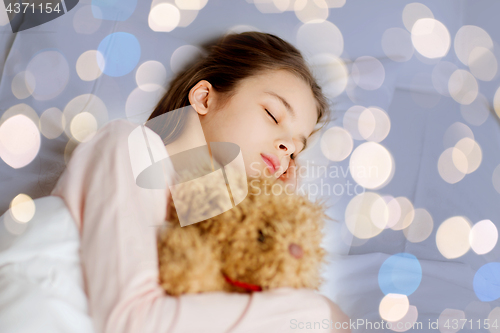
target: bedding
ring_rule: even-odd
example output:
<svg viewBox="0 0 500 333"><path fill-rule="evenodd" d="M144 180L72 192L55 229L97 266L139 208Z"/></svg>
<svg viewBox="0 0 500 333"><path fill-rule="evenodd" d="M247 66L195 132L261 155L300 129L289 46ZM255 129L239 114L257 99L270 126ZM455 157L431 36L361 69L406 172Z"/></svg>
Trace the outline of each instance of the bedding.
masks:
<svg viewBox="0 0 500 333"><path fill-rule="evenodd" d="M478 2L462 0L451 1L371 0L323 1L338 6L329 8L326 20L330 29L305 38L313 57L322 52L332 52L346 59L349 82L344 93L330 99L337 118L326 127L344 127L343 120L346 111L354 105L375 105L385 110L390 118L390 133L381 143L394 157L396 171L392 181L377 193L407 197L416 208L426 209L432 217L432 232L426 240L414 243L407 241L403 231L387 229L372 239L356 239L345 227L345 209L352 196L328 194L330 216L338 222L329 223L325 245L335 255L324 276L326 280L321 292L335 301L353 318L380 320L379 303L384 295L378 283L378 272L384 260L397 253L406 252L417 256L422 266L422 284L409 298L411 305L416 306L419 321L435 320L447 308L471 318L483 320L499 314L500 299L483 302L471 291L474 273L487 263L495 263L500 257L500 246L481 256L471 250L459 258L445 259L436 246L436 230L449 216L464 215L474 223L488 218L499 229L500 155L498 72L490 81L475 80L485 103L462 105L454 100L448 92L449 69L473 70L458 59L455 38L458 30L465 25L482 28L492 40L493 64L500 60L500 31L496 16L500 9L500 2L492 0ZM140 122L144 121L162 91L143 91L144 84L165 85L190 56L199 52L198 45L229 30L255 29L276 34L305 50L298 37L298 30L305 25L293 11L267 13L264 6L272 1L234 0L209 0L201 10L179 10L182 23L170 31L152 31L148 21L153 4L164 2L176 7L184 1L162 0L144 2L81 0L78 5L60 18L21 33L13 34L0 5L0 111L2 115L12 107L22 106L21 111L31 110L38 127L46 110L57 108L60 112L71 111L65 125L68 130L72 117L79 112L89 112L95 116L99 129L111 120L119 118ZM17 170L0 160L0 215L7 210L12 199L21 192L36 198L49 195L66 166L67 158L76 145L68 131L46 137L40 133L40 149L31 163ZM449 184L438 174L438 160L446 145L446 133L454 123L461 123L460 131L465 129L480 145L483 157L480 167L457 184ZM140 43L140 60L128 74L118 77L109 72L97 76L95 61L89 63L89 52L95 51L106 37L117 32L132 33ZM445 58L428 59L421 55L411 43L409 27L418 16L429 14L444 24L450 36L450 46ZM63 88L59 94L45 100L42 90L29 97L18 80L33 58L49 49L58 53L50 75L43 77L40 86ZM360 56L378 58L385 70L385 81L379 89L367 90L354 83L351 64ZM339 162L328 160L321 151L321 141L319 137L302 160L345 172L349 166L349 158ZM339 92L335 79L338 73L319 66L325 77L322 83ZM323 181L333 186L349 181L355 184L350 174L334 178L322 177ZM387 47L401 52L406 60L396 63L388 58ZM74 103L89 95L97 97L92 104ZM412 2L416 10L405 17L404 10ZM385 39L388 30L401 40ZM354 139L354 149L367 141ZM100 18L93 16L100 10L108 11ZM1 311L11 301L3 297ZM49 118L49 125L55 125L57 118ZM55 53L49 53L47 64ZM490 68L486 74L497 72ZM376 332L393 332L381 329Z"/></svg>
<svg viewBox="0 0 500 333"><path fill-rule="evenodd" d="M84 282L80 264L79 251L80 246L78 231L73 219L61 198L54 196L48 196L34 200L36 212L32 219L24 225L17 225L9 210L0 217L0 332L5 333L65 333L69 332L82 333L95 333L88 311L88 304L84 289Z"/></svg>

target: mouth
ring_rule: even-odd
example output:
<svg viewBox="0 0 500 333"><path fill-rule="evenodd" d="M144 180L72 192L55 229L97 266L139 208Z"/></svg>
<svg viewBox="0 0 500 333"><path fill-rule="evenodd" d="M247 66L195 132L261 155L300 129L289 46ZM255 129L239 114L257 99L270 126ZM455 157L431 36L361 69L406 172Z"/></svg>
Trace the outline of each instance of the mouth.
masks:
<svg viewBox="0 0 500 333"><path fill-rule="evenodd" d="M270 172L273 174L280 168L280 163L276 156L272 155L265 154L261 154L261 156L264 162L267 166Z"/></svg>

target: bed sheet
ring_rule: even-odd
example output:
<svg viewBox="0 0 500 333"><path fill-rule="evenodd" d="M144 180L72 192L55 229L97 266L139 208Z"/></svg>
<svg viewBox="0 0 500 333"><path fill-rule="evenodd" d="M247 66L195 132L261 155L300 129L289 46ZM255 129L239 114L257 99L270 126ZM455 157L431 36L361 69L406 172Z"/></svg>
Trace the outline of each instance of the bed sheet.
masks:
<svg viewBox="0 0 500 333"><path fill-rule="evenodd" d="M79 256L79 237L77 228L62 199L55 195L34 199L34 217L27 223L20 223L13 219L10 210L0 217L0 278L0 329L2 333L65 333L69 332L84 333L94 333L91 319L88 313L88 308Z"/></svg>

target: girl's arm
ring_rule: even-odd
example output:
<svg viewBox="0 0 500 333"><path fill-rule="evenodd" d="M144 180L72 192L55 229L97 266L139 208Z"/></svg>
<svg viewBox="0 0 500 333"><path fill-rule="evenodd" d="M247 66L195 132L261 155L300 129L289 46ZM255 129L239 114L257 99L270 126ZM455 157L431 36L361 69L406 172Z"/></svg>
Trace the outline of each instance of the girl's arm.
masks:
<svg viewBox="0 0 500 333"><path fill-rule="evenodd" d="M138 126L120 118L107 124L89 141L81 144L75 149L66 169L51 194L62 197L80 230L81 244L80 252L90 313L97 332L141 333L182 332L243 332L264 331L268 332L295 331L292 327L295 322L331 320L333 315L344 316L328 299L309 290L294 290L286 288L250 295L219 292L173 297L166 295L158 283L158 266L156 242L156 229L166 218L167 190L145 189L135 185L128 148L128 135Z"/></svg>

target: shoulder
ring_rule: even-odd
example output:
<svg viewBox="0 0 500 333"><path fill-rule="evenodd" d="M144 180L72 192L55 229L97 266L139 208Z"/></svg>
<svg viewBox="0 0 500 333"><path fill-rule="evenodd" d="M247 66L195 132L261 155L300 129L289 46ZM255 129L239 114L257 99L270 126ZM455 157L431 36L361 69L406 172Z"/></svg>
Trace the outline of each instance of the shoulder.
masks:
<svg viewBox="0 0 500 333"><path fill-rule="evenodd" d="M97 131L96 135L97 137L104 136L108 138L113 138L116 140L126 138L132 131L140 126L140 124L136 124L129 121L125 119L115 119L110 121Z"/></svg>
<svg viewBox="0 0 500 333"><path fill-rule="evenodd" d="M104 154L108 156L117 154L122 155L129 151L130 139L134 136L133 133L141 133L142 131L140 124L133 123L125 119L114 119L105 124L104 126L97 130L94 136L88 140L79 144L76 151L74 152L87 151L93 155L98 154Z"/></svg>

